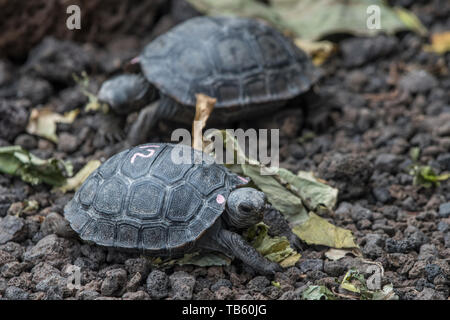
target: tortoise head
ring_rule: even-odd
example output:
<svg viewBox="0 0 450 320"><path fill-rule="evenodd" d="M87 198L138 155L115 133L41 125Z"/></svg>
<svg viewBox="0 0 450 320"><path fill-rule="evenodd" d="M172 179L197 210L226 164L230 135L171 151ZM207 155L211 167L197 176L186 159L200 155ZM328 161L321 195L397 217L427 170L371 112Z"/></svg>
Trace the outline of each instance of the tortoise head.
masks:
<svg viewBox="0 0 450 320"><path fill-rule="evenodd" d="M261 221L266 207L266 196L264 193L252 188L239 188L231 192L227 200L227 208L225 216L226 222L230 225L237 228L247 228Z"/></svg>
<svg viewBox="0 0 450 320"><path fill-rule="evenodd" d="M131 112L136 111L157 98L157 89L147 81L142 75L132 74L125 74L116 76L104 82L101 87L98 93L98 98L100 102L107 103L116 114L127 114Z"/></svg>

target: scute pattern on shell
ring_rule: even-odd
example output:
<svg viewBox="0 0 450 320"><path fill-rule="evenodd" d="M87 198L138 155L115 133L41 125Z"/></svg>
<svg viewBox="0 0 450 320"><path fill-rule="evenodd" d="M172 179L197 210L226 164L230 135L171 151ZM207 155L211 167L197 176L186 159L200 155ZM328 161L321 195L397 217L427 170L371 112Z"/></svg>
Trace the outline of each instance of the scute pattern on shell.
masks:
<svg viewBox="0 0 450 320"><path fill-rule="evenodd" d="M226 199L231 191L244 183L239 177L222 166L212 163L212 158L192 148L178 145L179 149L174 145L160 143L142 145L124 151L113 156L92 173L65 208L65 216L75 231L79 233L81 238L105 246L134 249L167 254L178 249L188 250L202 234L206 230L215 222L225 209L225 203L216 200L220 195ZM194 164L174 164L171 156L174 149L178 156L181 149Z"/></svg>
<svg viewBox="0 0 450 320"><path fill-rule="evenodd" d="M215 108L243 106L287 100L307 91L317 79L318 74L307 55L284 36L272 27L258 20L232 17L199 17L188 20L157 38L145 47L140 57L142 70L147 79L162 92L184 105L195 106L195 93L203 93L218 99Z"/></svg>

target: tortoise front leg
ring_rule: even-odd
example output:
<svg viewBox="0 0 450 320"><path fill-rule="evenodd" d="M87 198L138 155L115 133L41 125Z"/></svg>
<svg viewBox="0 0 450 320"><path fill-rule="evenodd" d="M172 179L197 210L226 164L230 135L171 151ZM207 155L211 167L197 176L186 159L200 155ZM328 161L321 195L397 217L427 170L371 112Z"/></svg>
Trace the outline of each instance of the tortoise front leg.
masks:
<svg viewBox="0 0 450 320"><path fill-rule="evenodd" d="M263 222L270 227L269 230L269 235L274 236L285 236L288 240L292 248L299 250L303 250L306 246L298 236L293 233L288 223L282 213L268 204L267 208L264 213Z"/></svg>
<svg viewBox="0 0 450 320"><path fill-rule="evenodd" d="M132 125L127 138L128 142L133 146L143 143L147 142L147 140L150 135L151 130L153 129L159 120L164 119L172 119L178 111L180 107L177 102L170 98L162 94L158 101L154 102L141 110L136 121Z"/></svg>
<svg viewBox="0 0 450 320"><path fill-rule="evenodd" d="M97 148L101 148L107 145L114 144L123 140L125 135L122 129L123 125L123 119L113 114L107 114L99 113L94 116L92 124L92 128L96 129L97 133L94 138L93 145Z"/></svg>
<svg viewBox="0 0 450 320"><path fill-rule="evenodd" d="M151 129L153 128L159 119L159 112L158 110L160 105L158 100L144 108L140 111L138 117L131 127L129 131L127 139L130 145L134 146L143 143L147 142Z"/></svg>
<svg viewBox="0 0 450 320"><path fill-rule="evenodd" d="M272 275L276 272L281 272L282 270L279 264L270 261L265 258L250 245L239 235L226 229L223 229L219 231L217 239L220 245L223 249L227 255L231 255L239 259L251 267L256 271L261 274L268 275Z"/></svg>

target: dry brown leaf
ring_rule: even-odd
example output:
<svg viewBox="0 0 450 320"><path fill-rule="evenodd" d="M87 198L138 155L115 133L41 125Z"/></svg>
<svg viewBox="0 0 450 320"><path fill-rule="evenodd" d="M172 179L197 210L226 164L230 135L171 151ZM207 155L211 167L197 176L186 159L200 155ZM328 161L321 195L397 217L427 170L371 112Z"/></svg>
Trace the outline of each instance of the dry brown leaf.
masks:
<svg viewBox="0 0 450 320"><path fill-rule="evenodd" d="M205 126L208 119L214 108L217 99L208 96L204 94L196 94L196 111L194 120L192 128L193 141L192 145L194 149L201 150L203 146L203 142L202 131Z"/></svg>
<svg viewBox="0 0 450 320"><path fill-rule="evenodd" d="M426 51L431 51L439 54L443 54L449 51L450 51L450 31L440 33L436 33L431 36L431 45L426 45L425 48Z"/></svg>
<svg viewBox="0 0 450 320"><path fill-rule="evenodd" d="M351 254L356 257L361 257L362 255L359 249L358 248L348 249L340 249L330 248L326 253L325 251L325 256L329 259L334 261L339 260L346 256L347 254Z"/></svg>
<svg viewBox="0 0 450 320"><path fill-rule="evenodd" d="M303 39L298 38L294 41L297 46L308 54L311 58L315 66L319 66L323 64L332 54L336 52L336 45L329 41L314 41Z"/></svg>
<svg viewBox="0 0 450 320"><path fill-rule="evenodd" d="M74 191L78 189L91 173L97 169L101 164L102 163L98 160L90 160L74 177L67 179L66 183L61 187L58 189L64 193L68 191Z"/></svg>
<svg viewBox="0 0 450 320"><path fill-rule="evenodd" d="M58 137L56 134L56 123L72 123L75 119L79 112L78 108L62 115L54 112L48 107L45 107L40 109L32 109L31 112L28 124L26 129L27 133L40 136L45 138L53 142L58 143Z"/></svg>

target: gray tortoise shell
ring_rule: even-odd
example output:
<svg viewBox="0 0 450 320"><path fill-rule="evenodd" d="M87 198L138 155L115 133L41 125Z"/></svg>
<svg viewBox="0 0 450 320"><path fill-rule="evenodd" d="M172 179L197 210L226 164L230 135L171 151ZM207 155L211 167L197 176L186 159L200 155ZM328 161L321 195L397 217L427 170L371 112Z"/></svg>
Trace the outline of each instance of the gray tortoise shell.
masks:
<svg viewBox="0 0 450 320"><path fill-rule="evenodd" d="M253 104L262 104L291 99L308 90L318 77L318 71L304 52L293 44L289 39L267 24L254 19L230 17L197 17L180 24L147 45L140 56L142 70L147 79L162 92L182 104L195 106L195 93L202 93L218 99L215 108L243 106Z"/></svg>
<svg viewBox="0 0 450 320"><path fill-rule="evenodd" d="M178 145L180 149L171 144L151 143L120 152L109 159L90 175L65 208L64 214L71 226L83 240L91 241L104 246L142 250L152 252L165 253L179 249L187 250L217 219L224 211L227 197L232 190L245 183L245 179L236 175L221 165L212 163L213 159L201 152L185 146ZM202 161L194 164L174 164L171 157L173 151L179 153L181 149L192 161Z"/></svg>

